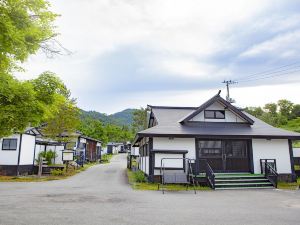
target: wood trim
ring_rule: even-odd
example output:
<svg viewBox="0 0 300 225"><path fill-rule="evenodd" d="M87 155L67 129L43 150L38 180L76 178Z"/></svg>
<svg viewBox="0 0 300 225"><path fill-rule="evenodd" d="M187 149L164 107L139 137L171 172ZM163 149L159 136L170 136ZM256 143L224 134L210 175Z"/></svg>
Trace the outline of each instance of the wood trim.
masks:
<svg viewBox="0 0 300 225"><path fill-rule="evenodd" d="M176 138L201 138L206 139L204 138L215 139L283 139L300 140L300 135L298 136L286 136L278 135L280 136L261 135L208 135L188 134L169 134L149 133L141 133L140 132L139 137L171 137L169 136Z"/></svg>
<svg viewBox="0 0 300 225"><path fill-rule="evenodd" d="M186 170L182 167L164 167L165 170ZM162 168L160 167L154 167L154 169L159 170Z"/></svg>
<svg viewBox="0 0 300 225"><path fill-rule="evenodd" d="M163 150L163 149L161 150L152 150L153 153L157 153L168 154L184 154L188 153L188 150L165 150L167 149Z"/></svg>
<svg viewBox="0 0 300 225"><path fill-rule="evenodd" d="M293 149L292 144L292 140L289 139L288 141L289 149L290 160L291 168L292 180L293 182L296 181L296 177L294 164Z"/></svg>
<svg viewBox="0 0 300 225"><path fill-rule="evenodd" d="M149 179L151 183L153 181L154 169L154 163L155 161L154 156L155 154L153 152L153 138L149 138Z"/></svg>
<svg viewBox="0 0 300 225"><path fill-rule="evenodd" d="M22 145L22 140L23 134L20 134L20 140L19 147L18 158L17 169L16 173L17 172L16 176L17 175L18 177L19 173L20 160Z"/></svg>
<svg viewBox="0 0 300 225"><path fill-rule="evenodd" d="M253 150L252 139L247 141L249 142L247 143L249 159L250 172L254 174L254 163L253 154Z"/></svg>

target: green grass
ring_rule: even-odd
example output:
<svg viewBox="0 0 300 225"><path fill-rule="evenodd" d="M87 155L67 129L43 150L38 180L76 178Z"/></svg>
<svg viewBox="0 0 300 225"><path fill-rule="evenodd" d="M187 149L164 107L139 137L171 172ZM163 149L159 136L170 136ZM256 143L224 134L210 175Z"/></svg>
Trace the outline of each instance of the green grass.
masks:
<svg viewBox="0 0 300 225"><path fill-rule="evenodd" d="M104 154L106 155L102 155L101 159L101 163L104 164L110 163L111 159L113 156L113 154Z"/></svg>
<svg viewBox="0 0 300 225"><path fill-rule="evenodd" d="M286 182L278 182L278 189L294 190L295 190L299 189L300 183L300 177L299 179L298 177L297 182L290 183Z"/></svg>
<svg viewBox="0 0 300 225"><path fill-rule="evenodd" d="M67 173L65 170L63 174L58 176L48 175L43 175L40 179L37 175L19 176L0 176L0 182L39 182L56 180L60 180L65 179L76 174L86 170L87 169L97 164L98 163L87 163L89 164L84 164L84 166L77 169L72 169L71 167Z"/></svg>
<svg viewBox="0 0 300 225"><path fill-rule="evenodd" d="M300 165L296 165L294 166L295 170L300 170Z"/></svg>
<svg viewBox="0 0 300 225"><path fill-rule="evenodd" d="M127 169L128 182L134 190L158 190L158 183L154 183L142 182L140 183L135 181L135 176L134 172L129 169ZM166 191L184 191L186 190L186 186L185 185L173 184L169 184L164 186ZM196 186L196 190L211 190L209 187L201 186ZM193 186L191 186L190 185L189 190L193 190Z"/></svg>

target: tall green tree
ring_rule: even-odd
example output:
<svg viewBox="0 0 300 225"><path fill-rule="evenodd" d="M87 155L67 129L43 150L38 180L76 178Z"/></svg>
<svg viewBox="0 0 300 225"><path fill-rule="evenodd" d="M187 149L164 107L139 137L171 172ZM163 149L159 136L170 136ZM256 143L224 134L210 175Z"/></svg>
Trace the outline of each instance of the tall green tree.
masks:
<svg viewBox="0 0 300 225"><path fill-rule="evenodd" d="M11 76L7 74L1 73L0 76L0 137L8 136L15 132L22 132L26 127L30 126L34 126L39 124L43 115L43 110L39 106L39 102L35 97L35 93L32 84L28 82L23 82L19 81Z"/></svg>
<svg viewBox="0 0 300 225"><path fill-rule="evenodd" d="M133 113L133 122L132 126L135 132L137 132L146 129L148 125L147 122L147 108L142 108L135 110Z"/></svg>
<svg viewBox="0 0 300 225"><path fill-rule="evenodd" d="M291 117L292 119L296 119L296 118L300 117L300 104L297 104L293 105L293 108L291 112Z"/></svg>
<svg viewBox="0 0 300 225"><path fill-rule="evenodd" d="M280 115L287 117L285 118L289 118L291 116L291 112L293 108L293 104L292 102L285 99L280 100L278 101L279 111L282 114Z"/></svg>
<svg viewBox="0 0 300 225"><path fill-rule="evenodd" d="M247 107L246 106L245 111L254 116L258 118L262 116L264 112L262 108L260 107Z"/></svg>
<svg viewBox="0 0 300 225"><path fill-rule="evenodd" d="M276 116L277 112L277 104L275 103L267 103L269 104L265 104L264 109L269 113L274 116Z"/></svg>
<svg viewBox="0 0 300 225"><path fill-rule="evenodd" d="M79 110L76 106L76 105L75 101L66 99L61 96L57 96L54 104L52 105L54 110L51 115L45 122L46 125L43 129L43 133L48 137L59 142L67 142L73 139L74 138L73 133L75 133L79 123Z"/></svg>
<svg viewBox="0 0 300 225"><path fill-rule="evenodd" d="M47 0L2 0L0 3L0 72L10 72L18 67L17 65L19 62L23 62L32 54L36 53L40 48L49 53L56 53L58 52L50 43L57 34L55 32L53 23L57 15L49 10L50 4Z"/></svg>

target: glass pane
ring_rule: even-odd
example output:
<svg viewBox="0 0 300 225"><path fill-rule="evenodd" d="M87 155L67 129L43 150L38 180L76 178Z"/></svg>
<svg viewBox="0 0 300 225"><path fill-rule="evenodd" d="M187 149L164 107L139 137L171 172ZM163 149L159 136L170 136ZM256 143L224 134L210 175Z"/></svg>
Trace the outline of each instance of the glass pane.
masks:
<svg viewBox="0 0 300 225"><path fill-rule="evenodd" d="M17 140L15 139L11 139L10 142L10 149L12 150L16 150L17 148Z"/></svg>
<svg viewBox="0 0 300 225"><path fill-rule="evenodd" d="M244 157L248 156L246 154L246 145L244 141L232 141L232 155L236 157Z"/></svg>
<svg viewBox="0 0 300 225"><path fill-rule="evenodd" d="M203 113L205 114L205 118L214 118L214 111L207 111L207 110Z"/></svg>
<svg viewBox="0 0 300 225"><path fill-rule="evenodd" d="M10 140L6 139L3 139L2 149L9 149L9 144Z"/></svg>
<svg viewBox="0 0 300 225"><path fill-rule="evenodd" d="M219 119L224 119L225 117L225 111L221 110L219 111L215 111L216 118Z"/></svg>

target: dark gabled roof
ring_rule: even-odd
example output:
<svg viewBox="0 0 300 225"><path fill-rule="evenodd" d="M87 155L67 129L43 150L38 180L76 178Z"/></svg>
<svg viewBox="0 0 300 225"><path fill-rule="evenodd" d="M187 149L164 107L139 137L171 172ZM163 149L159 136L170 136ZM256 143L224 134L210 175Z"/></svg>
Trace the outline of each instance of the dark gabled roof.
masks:
<svg viewBox="0 0 300 225"><path fill-rule="evenodd" d="M179 122L188 115L191 115L200 108L188 107L169 107L151 106L151 110L158 123L157 125L142 131L138 132L133 143L133 147L143 137L178 137L221 138L245 138L249 139L253 138L276 139L287 139L300 140L300 134L298 133L276 128L243 111L238 109L243 116L248 119L252 123L243 123L205 122L191 121L183 123ZM219 100L218 96L212 97Z"/></svg>
<svg viewBox="0 0 300 225"><path fill-rule="evenodd" d="M25 129L24 134L28 134L38 136L42 135L40 131L35 127L29 127Z"/></svg>
<svg viewBox="0 0 300 225"><path fill-rule="evenodd" d="M81 135L78 137L82 138L96 142L102 143L103 142L99 140L94 138L89 137L84 135Z"/></svg>
<svg viewBox="0 0 300 225"><path fill-rule="evenodd" d="M200 106L194 111L192 112L181 120L180 123L185 123L187 122L204 110L208 107L215 102L219 102L222 104L234 113L239 116L250 124L252 125L255 122L245 114L239 109L237 108L227 101L220 97L220 90L217 94L207 101Z"/></svg>

